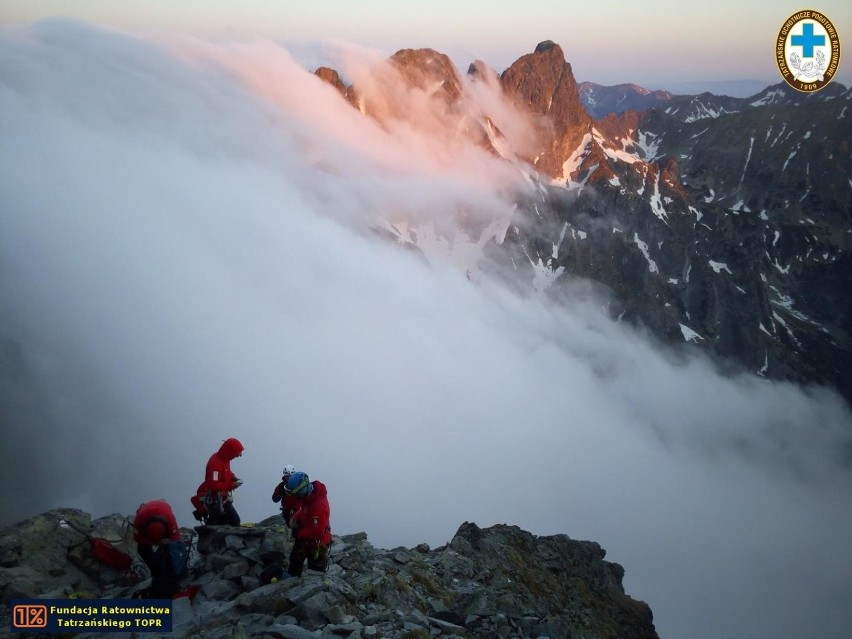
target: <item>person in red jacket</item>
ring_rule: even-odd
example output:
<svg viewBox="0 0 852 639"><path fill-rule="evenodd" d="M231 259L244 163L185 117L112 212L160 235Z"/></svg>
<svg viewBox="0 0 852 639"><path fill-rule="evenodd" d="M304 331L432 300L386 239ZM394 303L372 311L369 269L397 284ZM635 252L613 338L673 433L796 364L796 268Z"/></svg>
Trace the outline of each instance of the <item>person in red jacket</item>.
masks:
<svg viewBox="0 0 852 639"><path fill-rule="evenodd" d="M151 571L152 581L150 588L143 592L143 597L156 599L171 598L179 589L179 579L186 571L187 549L181 539L179 530L173 510L165 500L161 499L142 503L136 513L133 524L135 541L139 555Z"/></svg>
<svg viewBox="0 0 852 639"><path fill-rule="evenodd" d="M194 515L199 519L210 525L224 525L239 526L241 522L238 514L233 505L233 490L242 485L242 481L234 475L230 467L230 462L234 459L241 456L244 448L241 442L235 438L226 439L217 452L210 457L207 463L204 480L197 490L197 494L191 500L196 509Z"/></svg>
<svg viewBox="0 0 852 639"><path fill-rule="evenodd" d="M296 472L295 467L291 465L286 465L283 470L281 482L276 487L272 495L273 502L280 503L282 517L287 523L300 505L300 499L296 496L286 493L287 483L292 475Z"/></svg>
<svg viewBox="0 0 852 639"><path fill-rule="evenodd" d="M306 558L309 569L324 572L328 571L329 551L331 543L330 512L326 486L318 480L311 481L306 473L298 471L291 475L285 489L285 494L296 498L298 505L297 509L291 517L289 523L295 539L291 553L287 572L292 576L301 576Z"/></svg>

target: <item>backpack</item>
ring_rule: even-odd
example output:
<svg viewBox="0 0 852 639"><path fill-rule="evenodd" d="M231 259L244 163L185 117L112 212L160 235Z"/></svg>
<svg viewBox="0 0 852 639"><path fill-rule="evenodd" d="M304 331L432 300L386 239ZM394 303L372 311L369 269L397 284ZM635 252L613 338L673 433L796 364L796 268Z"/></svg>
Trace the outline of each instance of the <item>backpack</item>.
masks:
<svg viewBox="0 0 852 639"><path fill-rule="evenodd" d="M127 553L120 550L107 540L99 537L91 537L90 540L92 553L95 559L101 563L122 571L130 569L133 563L132 557Z"/></svg>
<svg viewBox="0 0 852 639"><path fill-rule="evenodd" d="M189 547L187 543L182 540L171 540L168 544L168 552L171 562L174 575L179 578L184 576L187 572L189 559Z"/></svg>

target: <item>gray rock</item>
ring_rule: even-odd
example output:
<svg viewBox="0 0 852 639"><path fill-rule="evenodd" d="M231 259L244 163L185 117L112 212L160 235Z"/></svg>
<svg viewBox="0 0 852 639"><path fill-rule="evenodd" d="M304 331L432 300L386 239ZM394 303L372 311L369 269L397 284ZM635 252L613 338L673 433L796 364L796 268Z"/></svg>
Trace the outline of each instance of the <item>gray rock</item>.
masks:
<svg viewBox="0 0 852 639"><path fill-rule="evenodd" d="M173 632L180 632L195 622L195 612L192 606L190 599L186 597L182 597L172 601L172 624Z"/></svg>
<svg viewBox="0 0 852 639"><path fill-rule="evenodd" d="M265 629L262 635L258 636L269 637L275 639L316 639L321 633L303 628L297 625L274 625Z"/></svg>
<svg viewBox="0 0 852 639"><path fill-rule="evenodd" d="M246 548L246 540L241 536L236 535L232 534L225 535L225 543L226 547L235 550L241 550Z"/></svg>
<svg viewBox="0 0 852 639"><path fill-rule="evenodd" d="M330 623L324 629L324 634L330 634L339 636L350 637L354 634L361 635L364 629L363 625L357 622L351 622L342 624Z"/></svg>
<svg viewBox="0 0 852 639"><path fill-rule="evenodd" d="M232 581L215 578L202 586L201 591L204 595L210 599L221 600L228 600L238 595L242 590Z"/></svg>
<svg viewBox="0 0 852 639"><path fill-rule="evenodd" d="M434 626L441 630L441 632L447 634L464 632L464 627L444 620L433 617L428 617L428 621L429 625Z"/></svg>
<svg viewBox="0 0 852 639"><path fill-rule="evenodd" d="M646 604L629 599L622 587L623 567L604 560L605 552L597 543L572 540L564 535L537 537L516 527L500 525L484 529L465 522L449 544L439 549L375 549L363 533L334 538L335 562L327 574L306 570L303 576L260 586L257 577L263 565L253 560L267 551L286 555L288 547L279 543L283 536L275 529L217 527L200 530L199 543L206 543L206 553L198 555L185 582L201 586L195 600L177 599L174 605L174 632L165 639L273 638L304 639L308 637L401 638L407 633L429 636L477 638L552 636L617 636L623 639L656 639L651 612ZM92 597L130 597L133 589L107 581L86 551L87 535L58 525L64 513L51 512L2 531L0 549L0 585L4 596L65 596L85 586L93 588ZM83 512L67 511L82 531L96 528ZM94 522L108 532L121 526L121 515ZM131 587L137 589L145 585L142 580Z"/></svg>
<svg viewBox="0 0 852 639"><path fill-rule="evenodd" d="M301 602L291 613L299 619L300 625L308 628L319 629L331 623L339 623L344 615L340 602L340 598L329 592L319 591Z"/></svg>

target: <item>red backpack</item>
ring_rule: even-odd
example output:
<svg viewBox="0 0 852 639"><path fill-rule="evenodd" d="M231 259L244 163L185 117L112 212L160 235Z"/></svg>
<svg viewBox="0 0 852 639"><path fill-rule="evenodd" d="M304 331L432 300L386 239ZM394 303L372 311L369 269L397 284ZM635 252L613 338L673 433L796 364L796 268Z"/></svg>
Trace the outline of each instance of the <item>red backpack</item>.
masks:
<svg viewBox="0 0 852 639"><path fill-rule="evenodd" d="M115 547L112 543L103 538L96 537L92 537L90 541L93 555L99 562L112 567L118 570L129 570L133 564L133 560L131 556Z"/></svg>

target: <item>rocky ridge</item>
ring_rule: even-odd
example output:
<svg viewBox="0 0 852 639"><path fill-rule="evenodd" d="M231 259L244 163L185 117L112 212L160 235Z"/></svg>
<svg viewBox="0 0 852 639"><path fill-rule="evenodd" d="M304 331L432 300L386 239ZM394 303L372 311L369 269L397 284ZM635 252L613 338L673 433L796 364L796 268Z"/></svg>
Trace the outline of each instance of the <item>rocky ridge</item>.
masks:
<svg viewBox="0 0 852 639"><path fill-rule="evenodd" d="M550 40L538 44L534 52L523 56L502 73L500 80L504 91L511 102L537 116L542 128L544 144L532 162L539 172L549 176L560 175L565 161L580 143L592 120L580 104L578 87L570 64L566 61L561 47Z"/></svg>
<svg viewBox="0 0 852 639"><path fill-rule="evenodd" d="M584 107L591 117L598 119L602 118L611 113L620 114L629 111L643 111L656 107L664 107L674 96L669 91L652 91L633 84L622 84L611 86L605 86L586 81L578 85L580 100Z"/></svg>
<svg viewBox="0 0 852 639"><path fill-rule="evenodd" d="M623 567L604 560L605 551L595 542L573 540L565 535L537 537L514 526L498 525L483 529L466 521L447 545L432 550L424 543L414 548L374 549L364 532L333 537L332 560L328 573L305 572L303 577L262 584L262 572L266 566L286 564L290 541L278 515L250 527L198 527L187 583L201 588L192 601L185 596L173 600L173 632L162 636L175 639L202 637L301 639L311 637L389 638L464 637L564 637L648 639L657 638L649 606L626 595L622 585ZM4 529L0 538L0 588L4 628L9 626L8 603L17 597L128 599L145 585L145 568L136 555L125 516L113 515L93 521L88 513L72 509L56 509ZM98 536L114 540L136 559L137 573L118 571L98 562L91 553L90 539ZM185 528L181 531L188 540L195 532ZM103 636L89 633L77 637Z"/></svg>
<svg viewBox="0 0 852 639"><path fill-rule="evenodd" d="M592 281L604 298L613 317L648 328L662 341L696 347L713 356L725 368L748 371L770 378L831 385L852 401L852 308L849 303L852 213L850 91L836 82L817 94L803 95L779 84L746 99L711 95L673 96L648 111L631 110L594 120L583 107L580 90L560 46L546 40L499 75L499 87L508 102L531 119L534 148L511 151L483 113L467 112L465 129L474 141L517 166L532 188L516 195L516 213L503 233L470 239L484 248L476 269L510 278L524 290L545 290L556 298L565 295L576 275ZM432 77L443 88L433 93L451 114L466 101L460 77L431 49L393 57L409 78ZM467 72L473 80L497 77L478 61ZM398 237L409 248L417 243Z"/></svg>
<svg viewBox="0 0 852 639"><path fill-rule="evenodd" d="M765 88L748 97L740 98L704 92L697 94L676 94L666 91L651 91L635 84L624 84L606 86L584 81L578 85L581 103L588 113L595 119L601 119L611 114L620 115L629 111L642 112L657 109L682 122L691 122L702 119L715 118L728 113L737 113L754 107L785 104L791 106L796 106L835 99L842 96L848 90L841 84L836 82L828 85L817 94L803 94L793 89L783 82Z"/></svg>

